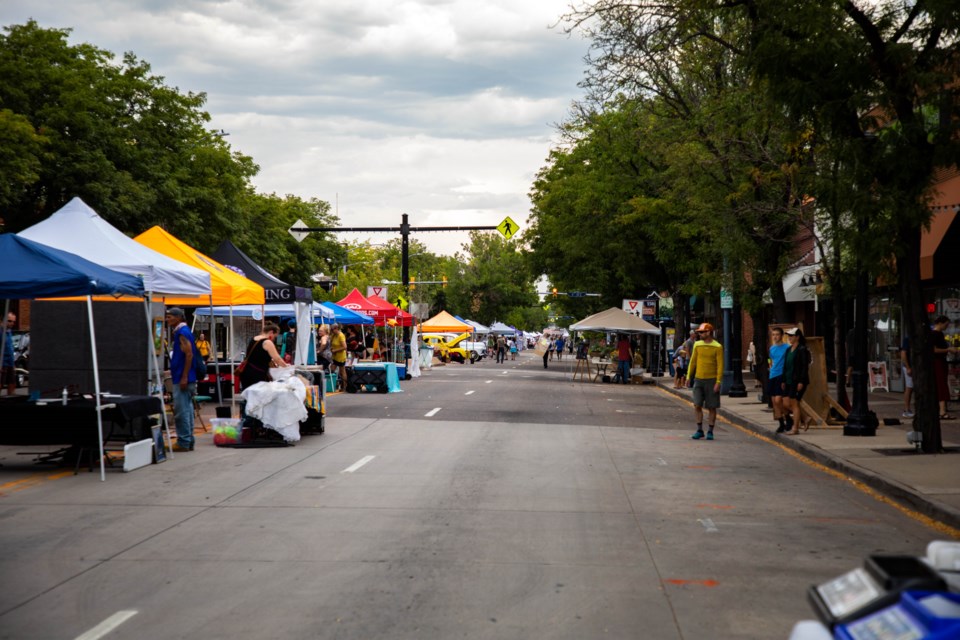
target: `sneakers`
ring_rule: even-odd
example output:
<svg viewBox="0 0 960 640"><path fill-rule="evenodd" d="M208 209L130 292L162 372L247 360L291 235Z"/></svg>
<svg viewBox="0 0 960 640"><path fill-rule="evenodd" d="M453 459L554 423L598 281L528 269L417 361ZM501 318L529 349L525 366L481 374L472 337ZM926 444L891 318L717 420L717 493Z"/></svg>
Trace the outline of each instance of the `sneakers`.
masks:
<svg viewBox="0 0 960 640"><path fill-rule="evenodd" d="M908 410L901 413L902 417L907 418L913 418L914 416L914 412Z"/></svg>
<svg viewBox="0 0 960 640"><path fill-rule="evenodd" d="M714 435L713 431L708 431L706 435L706 439L711 441L714 440Z"/></svg>
<svg viewBox="0 0 960 640"><path fill-rule="evenodd" d="M186 447L182 446L178 443L175 443L171 449L175 452L188 452L193 451L193 447Z"/></svg>
<svg viewBox="0 0 960 640"><path fill-rule="evenodd" d="M702 430L698 430L692 435L692 439L697 440L704 438L704 433Z"/></svg>

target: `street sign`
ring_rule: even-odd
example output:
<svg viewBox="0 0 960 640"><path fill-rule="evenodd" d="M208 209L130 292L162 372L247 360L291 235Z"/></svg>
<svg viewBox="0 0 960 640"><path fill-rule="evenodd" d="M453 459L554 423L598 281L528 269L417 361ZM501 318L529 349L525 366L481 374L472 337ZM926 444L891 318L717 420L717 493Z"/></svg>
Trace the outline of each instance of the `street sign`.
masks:
<svg viewBox="0 0 960 640"><path fill-rule="evenodd" d="M518 225L508 216L495 228L504 236L504 238L509 240L519 229Z"/></svg>
<svg viewBox="0 0 960 640"><path fill-rule="evenodd" d="M301 220L303 219L298 219L291 227L288 231L298 242L300 242L309 235L309 232L299 231L293 231L293 229L298 228L304 228L308 226Z"/></svg>
<svg viewBox="0 0 960 640"><path fill-rule="evenodd" d="M733 309L734 303L732 292L721 288L720 301L720 309Z"/></svg>
<svg viewBox="0 0 960 640"><path fill-rule="evenodd" d="M571 298L579 298L586 297L586 293L585 292L577 291L572 291L567 293L567 296Z"/></svg>
<svg viewBox="0 0 960 640"><path fill-rule="evenodd" d="M408 300L402 295L398 294L394 303L394 305L401 309L406 310L408 307Z"/></svg>
<svg viewBox="0 0 960 640"><path fill-rule="evenodd" d="M385 286L368 286L366 297L378 297L388 302L388 288Z"/></svg>
<svg viewBox="0 0 960 640"><path fill-rule="evenodd" d="M642 307L642 300L626 299L622 299L622 310L632 315L639 316L641 315Z"/></svg>

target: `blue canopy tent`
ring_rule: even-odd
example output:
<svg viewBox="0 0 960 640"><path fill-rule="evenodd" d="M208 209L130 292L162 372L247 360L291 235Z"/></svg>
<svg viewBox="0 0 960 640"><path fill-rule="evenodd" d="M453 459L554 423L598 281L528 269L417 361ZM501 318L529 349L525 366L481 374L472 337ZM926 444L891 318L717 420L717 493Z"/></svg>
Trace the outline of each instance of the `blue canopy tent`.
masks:
<svg viewBox="0 0 960 640"><path fill-rule="evenodd" d="M312 311L313 317L323 323L356 324L367 325L375 323L373 318L350 310L333 303L325 302L313 302ZM238 317L252 317L262 313L262 317L275 316L283 318L294 317L295 310L292 304L272 304L270 305L242 305L233 307L233 316ZM204 317L211 315L216 316L227 316L231 312L229 307L202 307L195 310L194 315Z"/></svg>
<svg viewBox="0 0 960 640"><path fill-rule="evenodd" d="M76 255L40 244L12 234L2 234L0 238L0 255L5 256L0 266L0 297L5 298L3 317L5 321L9 310L9 300L79 296L86 296L93 363L101 474L101 481L105 480L103 441L102 410L92 300L93 295L123 295L142 296L144 292L143 282L141 278L102 267ZM0 338L0 354L6 337L5 329Z"/></svg>

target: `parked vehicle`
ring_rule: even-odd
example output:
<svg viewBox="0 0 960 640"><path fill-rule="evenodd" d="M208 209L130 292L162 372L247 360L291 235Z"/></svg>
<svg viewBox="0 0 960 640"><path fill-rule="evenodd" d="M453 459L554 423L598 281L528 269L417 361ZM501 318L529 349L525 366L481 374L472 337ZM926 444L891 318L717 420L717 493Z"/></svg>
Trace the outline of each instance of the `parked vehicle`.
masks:
<svg viewBox="0 0 960 640"><path fill-rule="evenodd" d="M482 343L475 343L467 342L466 338L471 337L470 333L457 334L439 333L426 333L422 335L423 343L433 347L435 356L443 362L452 362L464 363L468 361L472 364L483 357L483 353L476 350L482 347Z"/></svg>

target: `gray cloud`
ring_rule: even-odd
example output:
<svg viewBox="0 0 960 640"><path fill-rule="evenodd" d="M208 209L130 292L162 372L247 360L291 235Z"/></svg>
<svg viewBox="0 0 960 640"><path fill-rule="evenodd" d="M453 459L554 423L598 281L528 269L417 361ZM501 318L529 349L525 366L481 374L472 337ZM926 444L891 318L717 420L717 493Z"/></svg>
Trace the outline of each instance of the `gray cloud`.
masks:
<svg viewBox="0 0 960 640"><path fill-rule="evenodd" d="M254 183L263 191L340 201L341 218L361 218L368 224L393 224L403 211L440 224L497 224L506 212L517 221L525 217L530 182L549 152L553 123L564 119L570 102L578 97L585 42L548 28L567 8L567 0L535 0L519 3L509 0L438 0L322 2L311 0L77 0L67 3L50 0L5 0L0 6L1 24L22 23L32 17L45 27L72 28L71 42L88 42L119 54L131 50L180 91L206 92L213 127L227 130L231 146L253 157L262 168ZM452 234L434 234L424 239L434 251L452 252L465 238Z"/></svg>

